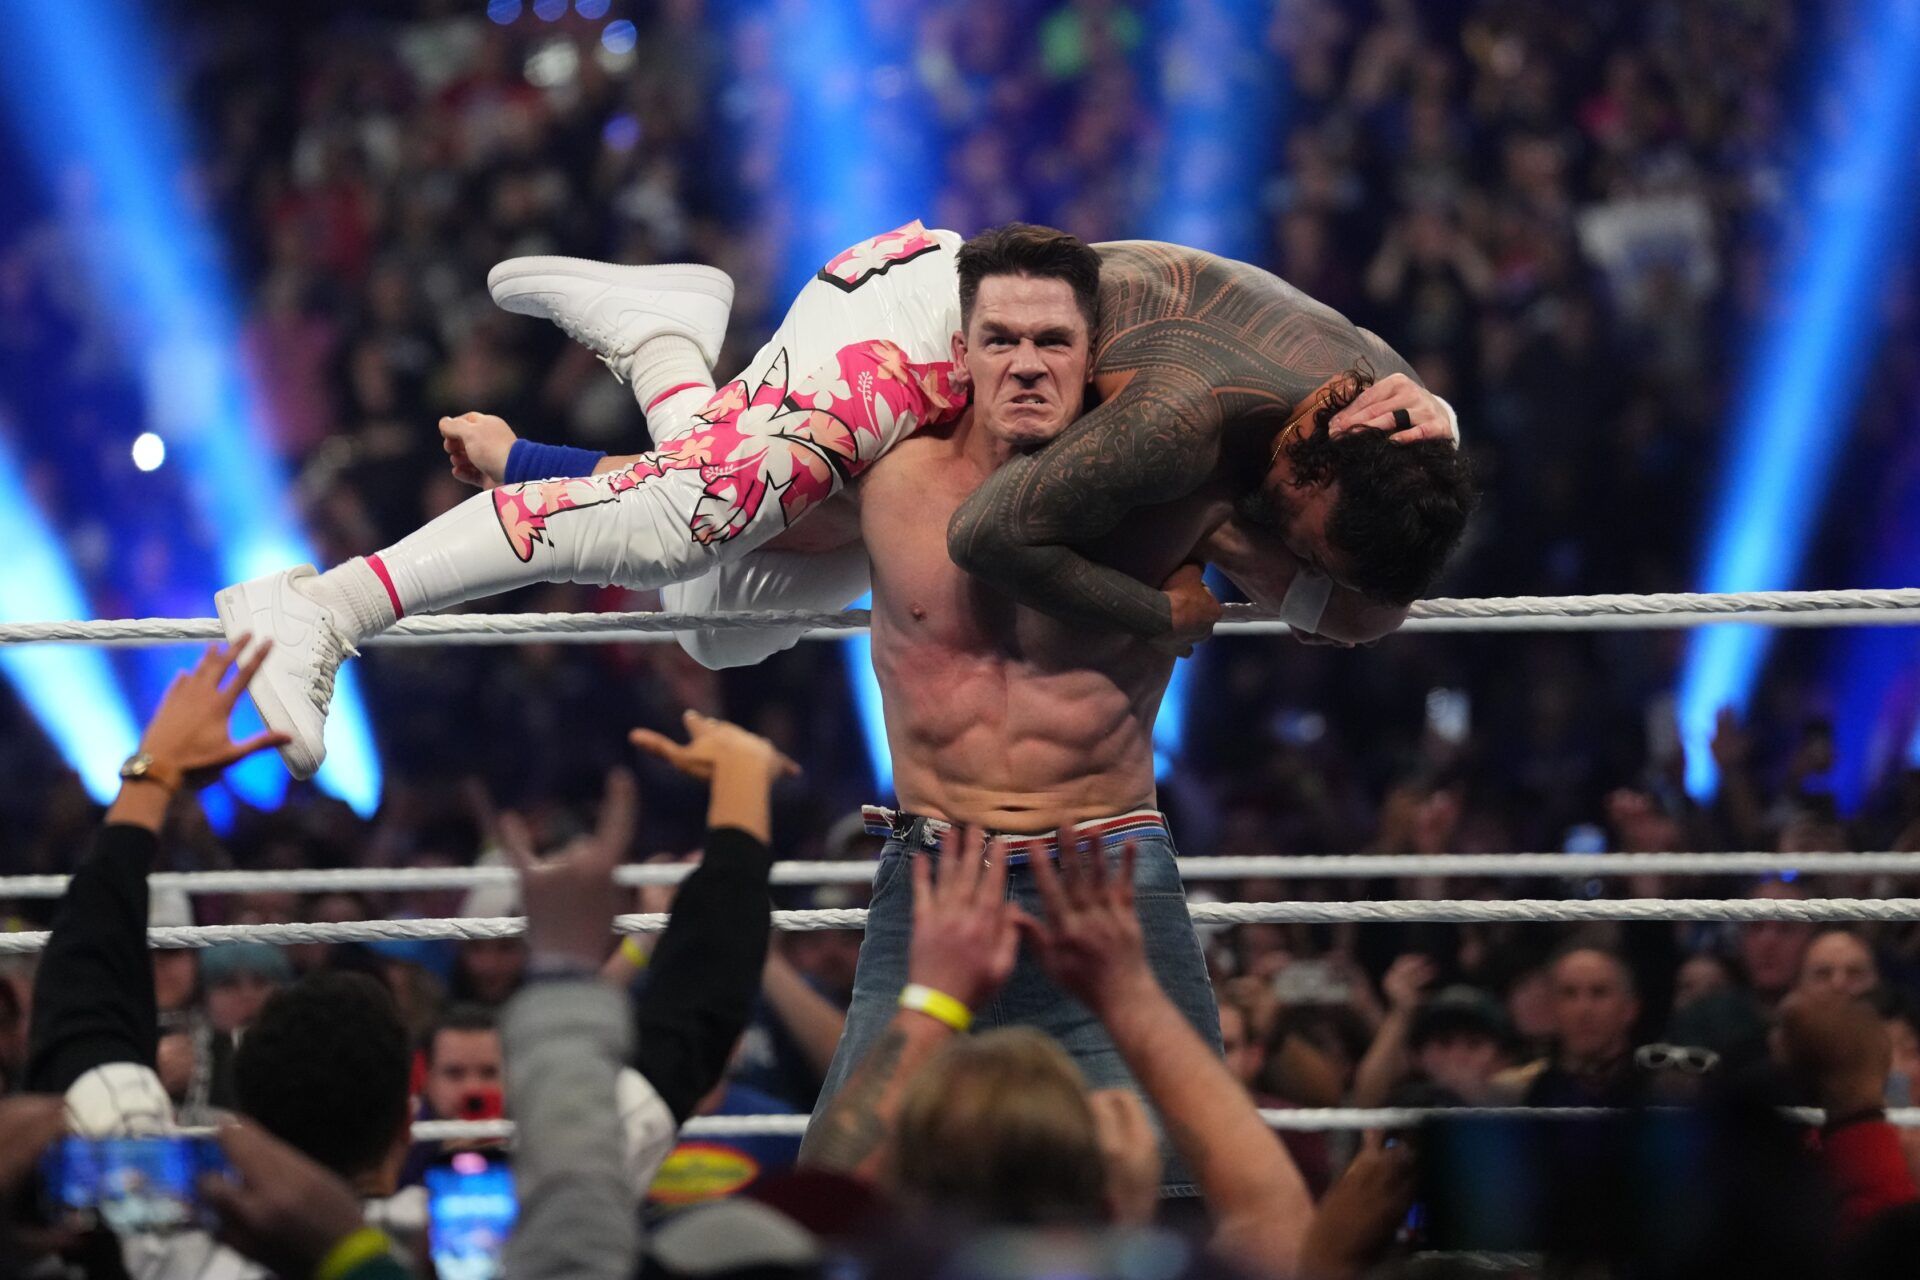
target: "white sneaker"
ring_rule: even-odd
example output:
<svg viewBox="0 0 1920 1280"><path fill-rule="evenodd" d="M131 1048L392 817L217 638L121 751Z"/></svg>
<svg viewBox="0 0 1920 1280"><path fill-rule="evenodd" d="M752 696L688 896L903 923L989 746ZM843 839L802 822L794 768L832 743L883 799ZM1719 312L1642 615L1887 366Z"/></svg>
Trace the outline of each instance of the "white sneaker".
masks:
<svg viewBox="0 0 1920 1280"><path fill-rule="evenodd" d="M299 589L301 581L317 578L313 566L303 565L225 588L215 595L216 610L229 644L250 633L256 640L271 638L275 645L249 687L249 694L269 730L287 734L292 740L278 751L294 779L310 779L325 759L324 730L338 668L346 658L357 654L336 623L332 609Z"/></svg>
<svg viewBox="0 0 1920 1280"><path fill-rule="evenodd" d="M488 287L496 304L510 312L550 319L576 340L591 349L624 378L621 365L645 340L668 333L693 340L709 367L717 362L735 293L731 277L717 268L693 264L627 266L569 257L535 256L509 259L494 266L488 276Z"/></svg>

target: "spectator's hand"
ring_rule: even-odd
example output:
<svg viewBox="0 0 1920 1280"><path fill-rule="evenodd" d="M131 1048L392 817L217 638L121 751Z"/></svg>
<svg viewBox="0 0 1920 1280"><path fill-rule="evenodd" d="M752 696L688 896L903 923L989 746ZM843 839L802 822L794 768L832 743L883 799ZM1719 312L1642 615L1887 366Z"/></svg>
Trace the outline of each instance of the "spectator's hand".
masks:
<svg viewBox="0 0 1920 1280"><path fill-rule="evenodd" d="M1204 583L1204 566L1189 563L1177 569L1162 587L1170 601L1172 628L1168 634L1154 641L1154 646L1183 658L1191 656L1194 645L1209 638L1223 615L1221 603Z"/></svg>
<svg viewBox="0 0 1920 1280"><path fill-rule="evenodd" d="M1020 927L1031 920L1022 909L1006 900L1007 867L1004 846L996 845L983 851L983 836L976 827L948 829L937 860L923 855L911 858L915 909L907 979L944 993L977 1011L1009 978L1017 956Z"/></svg>
<svg viewBox="0 0 1920 1280"><path fill-rule="evenodd" d="M464 483L488 490L504 483L509 453L518 436L502 418L470 411L457 418L441 417L438 426L454 477Z"/></svg>
<svg viewBox="0 0 1920 1280"><path fill-rule="evenodd" d="M1737 711L1730 707L1722 707L1716 715L1714 732L1710 742L1710 753L1717 767L1723 772L1738 772L1744 770L1752 754L1752 738L1740 721Z"/></svg>
<svg viewBox="0 0 1920 1280"><path fill-rule="evenodd" d="M64 1100L58 1095L23 1095L0 1100L0 1199L13 1196L25 1182L43 1151L66 1129Z"/></svg>
<svg viewBox="0 0 1920 1280"><path fill-rule="evenodd" d="M1154 1220L1163 1165L1158 1139L1140 1097L1128 1088L1110 1088L1093 1091L1088 1096L1106 1172L1107 1200L1114 1224L1124 1226L1146 1226Z"/></svg>
<svg viewBox="0 0 1920 1280"><path fill-rule="evenodd" d="M1106 857L1097 840L1084 839L1064 827L1058 837L1060 853L1058 871L1051 859L1036 856L1029 864L1045 909L1045 920L1026 925L1039 964L1056 983L1086 1005L1104 1021L1122 1003L1159 989L1146 954L1142 928L1134 905L1133 884L1137 847L1131 840L1125 845L1118 874L1108 872Z"/></svg>
<svg viewBox="0 0 1920 1280"><path fill-rule="evenodd" d="M1329 420L1329 432L1334 438L1356 429L1375 429L1388 431L1395 443L1411 443L1426 440L1454 440L1451 419L1438 398L1404 373L1393 373L1367 387L1348 405ZM1407 427L1397 426L1395 409L1405 409L1409 422Z"/></svg>
<svg viewBox="0 0 1920 1280"><path fill-rule="evenodd" d="M219 1240L280 1276L311 1276L337 1243L366 1225L360 1200L345 1181L252 1122L241 1120L222 1126L215 1137L240 1178L208 1173L199 1182L200 1197L216 1211L220 1221Z"/></svg>
<svg viewBox="0 0 1920 1280"><path fill-rule="evenodd" d="M710 781L721 762L747 764L763 770L772 778L800 776L800 767L767 740L725 720L708 717L690 709L682 714L690 739L683 745L649 729L633 729L628 739L637 749L664 761L681 772L702 781Z"/></svg>
<svg viewBox="0 0 1920 1280"><path fill-rule="evenodd" d="M1801 990L1790 995L1780 1007L1778 1046L1786 1069L1813 1091L1816 1104L1825 1109L1830 1119L1883 1107L1887 1080L1891 1067L1891 1039L1884 1023L1865 1001L1828 992Z"/></svg>
<svg viewBox="0 0 1920 1280"><path fill-rule="evenodd" d="M1385 1148L1378 1131L1367 1133L1361 1151L1321 1201L1302 1250L1300 1273L1309 1280L1343 1280L1364 1274L1382 1258L1413 1202L1415 1173L1410 1151L1404 1146Z"/></svg>
<svg viewBox="0 0 1920 1280"><path fill-rule="evenodd" d="M251 636L243 636L237 646L209 645L194 668L176 675L142 736L140 750L153 758L152 775L170 783L175 778L197 787L213 781L222 769L260 750L289 743L288 735L265 731L238 744L232 741L228 723L236 703L266 658L272 640L262 640L231 682L221 685L241 651L249 645Z"/></svg>
<svg viewBox="0 0 1920 1280"><path fill-rule="evenodd" d="M612 877L631 838L636 791L631 774L621 769L610 772L594 834L575 839L557 855L543 860L536 856L526 824L517 814L503 814L500 821L501 843L520 873L523 900L528 920L529 956L585 970L598 970L612 946L611 929L620 899Z"/></svg>
<svg viewBox="0 0 1920 1280"><path fill-rule="evenodd" d="M1383 976L1381 984L1391 1010L1399 1014L1410 1014L1418 1004L1426 988L1431 985L1437 974L1432 960L1424 954L1409 953L1397 957Z"/></svg>

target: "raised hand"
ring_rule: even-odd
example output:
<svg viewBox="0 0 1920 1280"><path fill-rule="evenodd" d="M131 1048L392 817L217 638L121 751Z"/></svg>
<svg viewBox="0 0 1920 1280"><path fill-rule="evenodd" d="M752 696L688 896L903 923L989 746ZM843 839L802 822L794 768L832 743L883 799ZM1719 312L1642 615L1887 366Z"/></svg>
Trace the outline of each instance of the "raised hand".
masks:
<svg viewBox="0 0 1920 1280"><path fill-rule="evenodd" d="M238 744L232 741L228 723L233 709L267 656L272 641L264 639L252 652L233 680L222 685L241 651L246 649L252 638L244 635L236 646L209 645L194 668L176 675L141 738L140 751L152 758L149 775L170 786L187 785L199 786L211 782L224 768L256 752L291 741L285 734L263 732Z"/></svg>
<svg viewBox="0 0 1920 1280"><path fill-rule="evenodd" d="M1425 955L1417 953L1407 953L1396 958L1385 973L1381 984L1391 1010L1400 1013L1411 1013L1418 1004L1424 991L1433 982L1437 972L1433 961Z"/></svg>
<svg viewBox="0 0 1920 1280"><path fill-rule="evenodd" d="M1040 965L1056 983L1087 1005L1103 1022L1110 1011L1143 990L1156 990L1157 982L1147 958L1142 928L1134 905L1133 880L1137 849L1131 840L1125 847L1118 873L1111 872L1098 841L1077 836L1071 829L1062 828L1058 836L1060 854L1058 870L1047 858L1036 857L1031 864L1034 881L1044 906L1045 919L1025 926Z"/></svg>
<svg viewBox="0 0 1920 1280"><path fill-rule="evenodd" d="M762 765L772 778L799 776L801 768L766 739L725 720L708 717L690 709L682 714L690 739L684 745L651 730L636 728L629 733L629 741L638 749L661 760L688 776L711 782L718 764L723 760Z"/></svg>
<svg viewBox="0 0 1920 1280"><path fill-rule="evenodd" d="M1344 1280L1367 1273L1384 1255L1411 1206L1415 1192L1415 1172L1410 1150L1404 1145L1386 1148L1378 1131L1366 1134L1359 1154L1322 1199L1306 1237L1300 1260L1300 1273L1312 1280Z"/></svg>
<svg viewBox="0 0 1920 1280"><path fill-rule="evenodd" d="M914 895L914 922L908 969L908 980L946 994L976 1011L1004 985L1016 962L1021 927L1032 924L1030 917L1006 898L1007 869L1005 849L997 844L988 848L978 828L958 827L946 831L938 859L918 855L911 859Z"/></svg>
<svg viewBox="0 0 1920 1280"><path fill-rule="evenodd" d="M200 1179L199 1194L219 1215L219 1239L247 1257L268 1266L277 1276L310 1275L340 1241L366 1227L360 1200L345 1181L250 1121L242 1120L222 1126L215 1136L239 1178L208 1174Z"/></svg>
<svg viewBox="0 0 1920 1280"><path fill-rule="evenodd" d="M620 902L612 876L631 840L637 804L632 776L624 770L611 771L593 835L576 838L557 854L542 860L535 854L526 824L517 814L502 814L499 829L502 846L520 873L523 901L528 919L528 950L534 959L585 971L599 968L612 946L611 930Z"/></svg>

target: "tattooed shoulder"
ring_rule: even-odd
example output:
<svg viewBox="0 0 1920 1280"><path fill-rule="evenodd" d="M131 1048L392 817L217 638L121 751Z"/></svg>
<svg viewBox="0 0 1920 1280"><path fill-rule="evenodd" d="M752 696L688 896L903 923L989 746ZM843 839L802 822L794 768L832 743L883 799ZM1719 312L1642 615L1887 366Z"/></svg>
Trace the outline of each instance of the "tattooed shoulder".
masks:
<svg viewBox="0 0 1920 1280"><path fill-rule="evenodd" d="M1225 418L1276 408L1288 412L1329 377L1364 363L1379 364L1392 351L1340 315L1269 273L1249 265L1180 246L1146 241L1101 244L1102 268L1099 323L1094 342L1094 375L1131 372L1138 378L1174 370L1201 377L1212 388Z"/></svg>

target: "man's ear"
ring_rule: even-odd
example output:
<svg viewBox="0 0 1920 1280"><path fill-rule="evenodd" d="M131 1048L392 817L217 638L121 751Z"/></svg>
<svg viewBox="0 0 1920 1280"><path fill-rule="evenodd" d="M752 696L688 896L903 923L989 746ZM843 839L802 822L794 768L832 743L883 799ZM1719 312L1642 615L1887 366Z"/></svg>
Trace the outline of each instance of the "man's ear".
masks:
<svg viewBox="0 0 1920 1280"><path fill-rule="evenodd" d="M966 358L968 349L964 332L957 329L951 336L950 347L954 367L951 382L955 390L964 391L971 391L971 376L966 363Z"/></svg>

